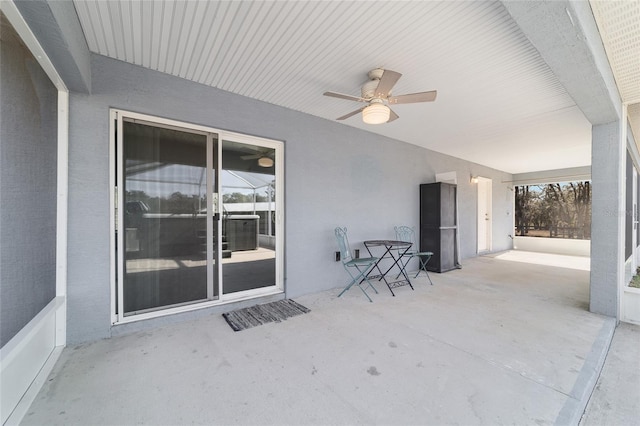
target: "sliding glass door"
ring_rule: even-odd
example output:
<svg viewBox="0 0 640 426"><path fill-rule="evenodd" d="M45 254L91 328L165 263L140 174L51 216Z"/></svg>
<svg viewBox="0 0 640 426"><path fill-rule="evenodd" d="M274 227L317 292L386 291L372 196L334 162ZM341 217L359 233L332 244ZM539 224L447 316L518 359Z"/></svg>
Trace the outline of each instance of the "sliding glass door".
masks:
<svg viewBox="0 0 640 426"><path fill-rule="evenodd" d="M216 139L210 135L160 127L146 123L123 121L122 169L122 193L123 223L119 231L123 233L123 314L128 315L199 301L212 299L217 296L216 273L209 277L207 271L208 235L215 235L217 221L207 221L207 207L211 205L215 194L215 169L207 166L207 158L216 152ZM212 189L207 187L211 176ZM214 278L210 286L208 278Z"/></svg>
<svg viewBox="0 0 640 426"><path fill-rule="evenodd" d="M275 220L277 215L275 197L276 178L275 149L253 145L236 141L222 140L222 159L221 190L223 206L223 238L228 248L228 256L222 259L223 285L223 294L227 294L276 286L276 259Z"/></svg>
<svg viewBox="0 0 640 426"><path fill-rule="evenodd" d="M281 226L279 204L277 163L282 154L279 143L241 135L219 133L208 129L131 113L117 113L114 126L116 161L115 185L117 189L117 202L114 210L115 236L114 250L117 260L114 289L114 322L189 309L196 304L212 304L282 290L282 281L279 230Z"/></svg>

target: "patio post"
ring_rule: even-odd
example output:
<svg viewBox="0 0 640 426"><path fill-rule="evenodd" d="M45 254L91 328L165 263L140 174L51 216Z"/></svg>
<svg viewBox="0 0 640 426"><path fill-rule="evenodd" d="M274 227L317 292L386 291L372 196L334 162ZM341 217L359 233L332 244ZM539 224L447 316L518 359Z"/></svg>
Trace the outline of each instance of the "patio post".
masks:
<svg viewBox="0 0 640 426"><path fill-rule="evenodd" d="M595 125L592 129L592 183L593 187L592 204L591 270L590 277L590 312L620 318L619 289L624 279L625 197L625 173L626 145L621 136L619 120L607 124Z"/></svg>

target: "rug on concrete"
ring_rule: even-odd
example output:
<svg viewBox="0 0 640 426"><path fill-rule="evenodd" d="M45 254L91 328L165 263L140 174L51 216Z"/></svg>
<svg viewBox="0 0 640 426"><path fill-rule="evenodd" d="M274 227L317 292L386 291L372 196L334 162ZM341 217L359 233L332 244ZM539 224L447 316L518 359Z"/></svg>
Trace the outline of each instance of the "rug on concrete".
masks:
<svg viewBox="0 0 640 426"><path fill-rule="evenodd" d="M288 318L310 312L310 310L302 305L290 299L286 299L278 301L240 309L222 314L222 315L233 330L238 331L271 322L280 322Z"/></svg>

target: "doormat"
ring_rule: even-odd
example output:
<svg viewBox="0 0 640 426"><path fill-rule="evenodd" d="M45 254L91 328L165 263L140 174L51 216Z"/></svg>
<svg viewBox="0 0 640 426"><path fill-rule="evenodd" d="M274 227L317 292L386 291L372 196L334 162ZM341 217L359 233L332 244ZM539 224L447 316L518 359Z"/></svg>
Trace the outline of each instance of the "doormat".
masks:
<svg viewBox="0 0 640 426"><path fill-rule="evenodd" d="M301 305L290 299L286 299L278 301L240 309L222 314L222 315L233 330L237 332L249 328L272 322L280 322L288 318L310 312L311 310Z"/></svg>

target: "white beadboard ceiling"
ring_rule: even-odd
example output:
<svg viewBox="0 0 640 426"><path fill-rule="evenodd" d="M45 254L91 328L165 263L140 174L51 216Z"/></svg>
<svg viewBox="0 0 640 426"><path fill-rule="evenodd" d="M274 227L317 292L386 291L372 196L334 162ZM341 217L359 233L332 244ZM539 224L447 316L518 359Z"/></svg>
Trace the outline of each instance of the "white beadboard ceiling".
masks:
<svg viewBox="0 0 640 426"><path fill-rule="evenodd" d="M396 95L438 89L436 102L392 106L401 119L382 125L365 125L358 114L343 123L501 170L517 173L590 165L591 125L500 2L454 1L136 1L129 0L88 1L74 0L90 51L277 105L332 120L362 106L358 103L322 96L328 90L359 96L368 71L379 66L404 74L392 92Z"/></svg>
<svg viewBox="0 0 640 426"><path fill-rule="evenodd" d="M628 117L636 143L640 147L640 1L592 1L590 3L604 45L620 96L623 102L628 104Z"/></svg>

